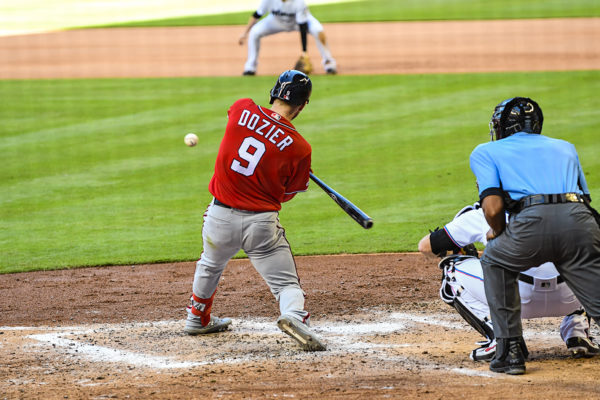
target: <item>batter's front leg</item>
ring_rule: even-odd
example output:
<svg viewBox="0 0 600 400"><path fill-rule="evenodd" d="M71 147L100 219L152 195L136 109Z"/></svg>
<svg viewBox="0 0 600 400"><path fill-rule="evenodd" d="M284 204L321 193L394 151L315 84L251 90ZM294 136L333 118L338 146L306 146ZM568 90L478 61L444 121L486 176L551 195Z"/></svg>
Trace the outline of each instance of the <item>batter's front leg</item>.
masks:
<svg viewBox="0 0 600 400"><path fill-rule="evenodd" d="M197 263L194 277L192 294L190 304L187 308L187 317L184 332L192 335L216 332L227 329L227 326L231 323L231 319L221 319L210 315L212 306L220 278L228 262L241 248L240 235L235 233L239 231L240 219L231 210L211 204L205 214L202 232L204 250L200 259Z"/></svg>
<svg viewBox="0 0 600 400"><path fill-rule="evenodd" d="M194 277L193 290L194 294L201 298L208 298L212 296L217 287L220 278L228 262L241 249L241 217L235 214L232 210L211 204L208 209L205 215L202 231L203 243L203 251L200 259L197 263Z"/></svg>

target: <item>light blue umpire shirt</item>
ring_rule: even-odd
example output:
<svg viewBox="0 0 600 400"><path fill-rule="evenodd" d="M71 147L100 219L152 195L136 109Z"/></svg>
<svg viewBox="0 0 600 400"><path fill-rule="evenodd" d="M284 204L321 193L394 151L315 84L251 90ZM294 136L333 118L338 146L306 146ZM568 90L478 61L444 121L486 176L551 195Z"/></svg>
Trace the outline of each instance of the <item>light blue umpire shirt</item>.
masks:
<svg viewBox="0 0 600 400"><path fill-rule="evenodd" d="M524 132L518 132L506 138L478 145L470 155L470 167L476 178L480 195L488 189L499 188L507 192L514 201L526 196L537 194L553 194L574 192L589 195L589 191L577 153L574 145L566 141L547 137L540 134L532 134Z"/></svg>

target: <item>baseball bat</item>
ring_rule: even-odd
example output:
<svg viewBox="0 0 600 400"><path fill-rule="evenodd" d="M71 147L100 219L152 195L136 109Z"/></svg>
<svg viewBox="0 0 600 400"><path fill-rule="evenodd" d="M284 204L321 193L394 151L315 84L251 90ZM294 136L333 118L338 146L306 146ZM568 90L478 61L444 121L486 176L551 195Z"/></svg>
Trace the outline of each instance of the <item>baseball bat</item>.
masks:
<svg viewBox="0 0 600 400"><path fill-rule="evenodd" d="M365 229L370 229L373 225L373 220L366 214L351 202L333 189L311 172L310 173L310 178L330 196L332 200L338 204L347 214Z"/></svg>

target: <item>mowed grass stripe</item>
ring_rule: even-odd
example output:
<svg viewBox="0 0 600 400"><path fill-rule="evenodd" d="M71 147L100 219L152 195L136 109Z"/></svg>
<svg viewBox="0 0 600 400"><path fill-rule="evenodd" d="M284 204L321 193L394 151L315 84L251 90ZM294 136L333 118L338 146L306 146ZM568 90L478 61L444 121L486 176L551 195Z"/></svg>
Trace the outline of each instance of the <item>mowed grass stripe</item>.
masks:
<svg viewBox="0 0 600 400"><path fill-rule="evenodd" d="M346 22L409 21L438 20L477 20L502 19L547 18L584 17L600 16L600 4L595 0L532 0L525 2L518 0L365 0L340 3L317 5L310 5L311 12L321 23ZM150 26L197 26L220 25L245 25L254 10L214 15L205 15L160 19L117 24L106 24L102 26L127 26L131 27Z"/></svg>
<svg viewBox="0 0 600 400"><path fill-rule="evenodd" d="M211 198L207 188L225 125L227 108L238 98L249 97L266 106L275 77L227 78L57 80L49 81L0 81L0 121L0 150L4 164L0 174L0 272L79 266L193 260L200 256L202 215ZM594 199L600 198L600 185L597 136L599 77L598 71L571 72L378 76L315 76L312 101L294 123L313 146L313 168L316 174L370 215L376 223L372 230L363 230L315 185L284 206L280 216L295 254L313 254L414 251L420 236L451 218L457 210L477 199L475 181L468 164L468 155L477 144L489 140L487 123L496 103L515 94L529 96L541 103L545 116L544 134L572 141L577 147ZM192 149L182 144L185 133L196 132L201 142Z"/></svg>

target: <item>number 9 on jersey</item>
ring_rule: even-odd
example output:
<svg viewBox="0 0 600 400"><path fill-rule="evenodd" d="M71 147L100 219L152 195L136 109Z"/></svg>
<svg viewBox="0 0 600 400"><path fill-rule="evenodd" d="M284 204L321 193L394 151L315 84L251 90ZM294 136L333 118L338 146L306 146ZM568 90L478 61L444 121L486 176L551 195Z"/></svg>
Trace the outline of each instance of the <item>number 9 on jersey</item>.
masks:
<svg viewBox="0 0 600 400"><path fill-rule="evenodd" d="M243 166L241 162L237 159L234 159L231 166L231 169L245 176L252 176L259 162L266 150L265 144L253 137L246 137L238 149L238 154L241 159L247 162L248 166ZM253 148L254 152L250 152L251 148Z"/></svg>

